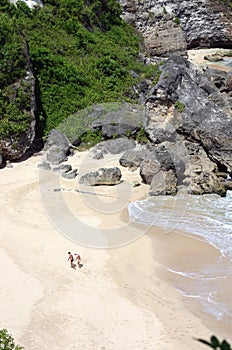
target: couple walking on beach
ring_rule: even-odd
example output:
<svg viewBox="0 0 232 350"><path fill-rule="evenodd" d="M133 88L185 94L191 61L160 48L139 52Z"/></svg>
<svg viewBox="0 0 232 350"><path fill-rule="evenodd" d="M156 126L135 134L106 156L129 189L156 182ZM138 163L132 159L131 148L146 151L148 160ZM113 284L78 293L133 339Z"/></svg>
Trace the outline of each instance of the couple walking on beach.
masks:
<svg viewBox="0 0 232 350"><path fill-rule="evenodd" d="M74 262L74 258L72 254L70 253L72 252L68 252L68 260L66 261L70 261L70 267L75 269L76 268L76 264ZM82 263L81 265L81 258L79 254L75 253L74 255L76 256L75 259L76 262L77 260L77 264L80 269L83 265Z"/></svg>

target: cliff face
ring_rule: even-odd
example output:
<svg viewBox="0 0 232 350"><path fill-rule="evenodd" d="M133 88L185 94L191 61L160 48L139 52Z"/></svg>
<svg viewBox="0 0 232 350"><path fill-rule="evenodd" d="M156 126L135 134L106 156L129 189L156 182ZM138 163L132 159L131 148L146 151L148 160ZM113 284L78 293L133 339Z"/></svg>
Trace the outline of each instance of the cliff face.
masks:
<svg viewBox="0 0 232 350"><path fill-rule="evenodd" d="M211 47L232 48L232 18L230 6L219 0L185 0L187 1L177 0L173 1L167 0L152 0L148 1L128 0L118 0L122 6L124 19L135 27L142 35L144 39L144 49L150 56L168 56L174 52L186 53L186 48L203 47Z"/></svg>

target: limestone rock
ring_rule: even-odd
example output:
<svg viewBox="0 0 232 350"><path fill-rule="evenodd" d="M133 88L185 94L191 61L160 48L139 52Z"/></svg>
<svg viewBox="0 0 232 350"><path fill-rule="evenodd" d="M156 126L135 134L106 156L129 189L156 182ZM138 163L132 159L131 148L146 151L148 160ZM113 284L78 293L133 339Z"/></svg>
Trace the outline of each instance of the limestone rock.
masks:
<svg viewBox="0 0 232 350"><path fill-rule="evenodd" d="M97 171L88 173L82 176L81 177L79 181L80 184L84 184L89 186L104 185L115 185L120 183L121 177L122 175L120 170L117 166L112 168L101 168Z"/></svg>
<svg viewBox="0 0 232 350"><path fill-rule="evenodd" d="M126 21L134 26L138 32L140 32L144 40L144 48L148 55L159 55L168 56L172 53L184 53L186 48L203 47L231 47L232 37L232 21L231 10L228 3L219 1L201 0L185 0L187 1L177 0L173 1L169 0L157 0L143 1L119 0L123 10L123 16Z"/></svg>
<svg viewBox="0 0 232 350"><path fill-rule="evenodd" d="M154 143L165 141L176 142L184 138L194 140L202 145L211 159L229 172L232 172L232 119L214 102L209 100L207 92L200 87L201 73L183 57L174 55L167 60L162 69L162 73L159 82L153 89L147 102L147 107L145 129L151 139Z"/></svg>
<svg viewBox="0 0 232 350"><path fill-rule="evenodd" d="M173 170L165 171L162 170L153 176L150 188L149 195L153 196L162 195L176 195L177 189L177 179Z"/></svg>
<svg viewBox="0 0 232 350"><path fill-rule="evenodd" d="M151 184L153 178L155 174L156 174L161 170L159 162L155 159L155 157L150 156L150 157L146 159L141 163L140 168L140 175L142 179L145 184Z"/></svg>

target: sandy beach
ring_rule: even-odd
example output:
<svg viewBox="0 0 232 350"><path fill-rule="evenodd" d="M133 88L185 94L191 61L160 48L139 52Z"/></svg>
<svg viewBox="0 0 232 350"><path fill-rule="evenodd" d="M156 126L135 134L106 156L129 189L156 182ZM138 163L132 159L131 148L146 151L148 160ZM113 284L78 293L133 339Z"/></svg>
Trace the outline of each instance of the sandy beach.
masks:
<svg viewBox="0 0 232 350"><path fill-rule="evenodd" d="M199 313L186 304L175 286L176 282L168 275L164 265L180 264L178 247L190 249L189 241L194 239L177 233L168 236L160 229L153 229L137 238L132 242L113 249L97 249L79 244L73 239L64 235L59 231L51 218L41 195L38 164L41 156L35 156L25 161L13 164L13 168L4 168L0 172L1 196L0 267L0 308L1 312L0 329L5 328L14 336L16 342L28 350L50 349L55 350L72 350L81 348L85 350L125 350L206 349L205 345L198 343L194 338L210 339L217 324L200 317ZM100 198L102 202L108 203L120 195L114 191L116 186L106 187L98 186L95 195L87 193L82 199L81 193L71 190L77 186L76 180L61 180L60 186L64 191L60 191L73 216L95 230L99 228L119 228L123 232L127 226L126 200L124 196L121 209L114 213L97 212L94 201ZM75 270L70 268L67 258L67 251L80 253L84 268ZM215 253L211 247L195 239L195 252L199 248L205 259L210 259ZM144 185L132 188L129 200L142 199L147 190ZM130 183L138 181L138 173L121 168L123 172L123 179ZM79 168L87 153L79 152L69 159L69 163ZM222 329L216 335L223 337L227 335ZM107 164L114 164L115 160L111 158Z"/></svg>

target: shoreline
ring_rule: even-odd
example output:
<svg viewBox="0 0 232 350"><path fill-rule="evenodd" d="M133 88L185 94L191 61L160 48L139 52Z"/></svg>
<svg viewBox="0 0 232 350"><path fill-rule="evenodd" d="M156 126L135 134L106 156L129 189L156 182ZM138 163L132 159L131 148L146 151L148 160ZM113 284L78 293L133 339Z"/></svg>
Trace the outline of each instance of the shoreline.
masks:
<svg viewBox="0 0 232 350"><path fill-rule="evenodd" d="M165 281L171 286L177 289L183 302L192 313L202 320L203 324L208 328L212 330L212 334L231 342L231 316L223 320L217 319L216 314L213 314L214 306L207 293L205 299L199 292L211 293L210 286L206 286L208 281L219 280L217 287L221 284L221 289L226 282L226 290L231 283L231 278L230 276L225 280L217 275L216 268L212 274L212 269L217 267L222 258L220 251L200 236L194 234L178 231L174 231L171 235L167 235L154 229L153 233L155 237L151 237L154 251L161 252L156 258L159 265L158 276ZM222 301L229 298L229 291L227 290ZM230 265L229 258L224 264ZM199 289L202 285L204 283L204 290ZM210 278L208 273L210 268Z"/></svg>
<svg viewBox="0 0 232 350"><path fill-rule="evenodd" d="M4 168L0 173L1 194L0 199L2 205L0 238L1 242L0 256L1 270L0 278L5 282L0 290L0 305L2 312L0 328L7 328L14 338L17 344L24 346L25 350L36 349L70 350L79 348L117 350L121 348L138 350L155 348L163 350L205 349L205 346L197 342L192 338L197 337L208 340L213 332L204 325L200 318L189 310L178 290L168 283L157 254L165 249L160 247L167 243L162 236L164 231L155 228L155 239L150 231L131 243L115 249L98 249L88 248L69 240L59 233L44 209L39 190L38 167L39 157L35 156L21 163L13 163L13 169ZM100 226L105 228L118 227L123 229L127 216L126 209L118 210L114 215L94 212L97 218L93 218L91 208L82 199L79 193L62 193L72 213L94 227ZM68 250L80 253L84 267L75 271L67 264L67 254ZM144 195L143 185L132 189L131 200L142 199ZM97 188L96 194L112 194L116 188ZM80 163L84 154L78 154L79 158L70 158L69 162ZM72 187L75 182L61 180L61 186ZM129 173L125 168L125 176L136 177L136 173ZM113 199L103 197L109 205ZM97 198L97 196L87 195L87 198ZM161 234L162 240L158 240Z"/></svg>

